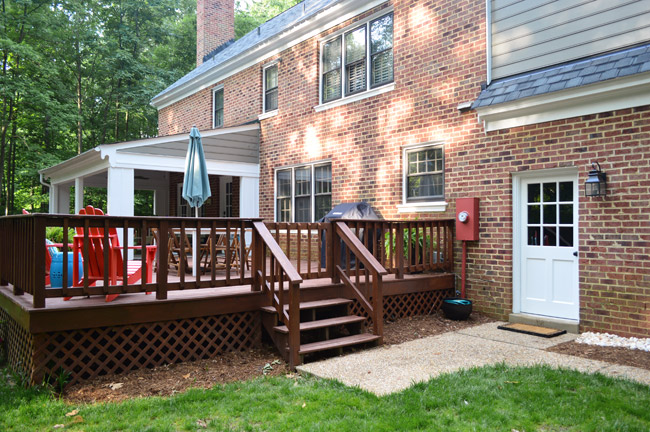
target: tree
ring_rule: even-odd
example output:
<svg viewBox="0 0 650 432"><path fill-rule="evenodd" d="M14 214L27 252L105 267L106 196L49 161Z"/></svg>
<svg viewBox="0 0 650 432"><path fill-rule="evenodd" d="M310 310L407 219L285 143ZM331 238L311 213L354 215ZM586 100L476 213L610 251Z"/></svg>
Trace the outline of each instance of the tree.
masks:
<svg viewBox="0 0 650 432"><path fill-rule="evenodd" d="M256 0L247 4L239 0L235 4L235 38L240 38L260 25L300 2L298 0Z"/></svg>

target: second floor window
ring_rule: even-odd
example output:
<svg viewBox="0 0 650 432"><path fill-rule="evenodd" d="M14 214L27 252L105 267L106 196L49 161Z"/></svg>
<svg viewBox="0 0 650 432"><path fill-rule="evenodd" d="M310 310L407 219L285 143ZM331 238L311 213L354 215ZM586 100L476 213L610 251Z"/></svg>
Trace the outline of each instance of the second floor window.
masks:
<svg viewBox="0 0 650 432"><path fill-rule="evenodd" d="M371 89L389 83L393 81L393 15L390 13L374 20L369 21L349 31L342 33L322 44L321 102L324 103Z"/></svg>
<svg viewBox="0 0 650 432"><path fill-rule="evenodd" d="M224 92L223 88L218 88L213 91L213 128L218 128L223 126L224 112Z"/></svg>
<svg viewBox="0 0 650 432"><path fill-rule="evenodd" d="M264 112L268 112L272 111L277 110L278 106L278 66L279 65L275 64L264 69Z"/></svg>

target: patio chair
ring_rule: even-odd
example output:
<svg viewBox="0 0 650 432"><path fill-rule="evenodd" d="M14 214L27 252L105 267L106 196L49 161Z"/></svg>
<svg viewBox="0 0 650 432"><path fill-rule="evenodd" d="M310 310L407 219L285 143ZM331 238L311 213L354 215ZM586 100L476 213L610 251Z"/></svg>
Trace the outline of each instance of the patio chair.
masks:
<svg viewBox="0 0 650 432"><path fill-rule="evenodd" d="M239 271L241 261L240 252L240 242L238 230L236 227L231 233L232 237L229 241L230 257L230 262L228 262L226 254L228 248L227 245L228 240L225 228L215 230L215 269L225 269L229 270L233 268ZM211 239L209 236L207 242L201 245L199 262L202 262L202 268L208 270L211 263L211 254L212 248Z"/></svg>
<svg viewBox="0 0 650 432"><path fill-rule="evenodd" d="M172 229L168 241L168 255L167 262L168 268L170 267L175 269L177 273L180 273L181 264L181 260L183 260L186 273L189 268L188 257L192 252L192 246L186 234L183 239L181 236L181 229Z"/></svg>
<svg viewBox="0 0 650 432"><path fill-rule="evenodd" d="M88 280L90 286L94 286L99 281L103 281L107 271L110 286L124 281L123 251L129 249L141 249L141 246L126 247L120 246L116 228L110 227L108 234L108 250L104 250L104 228L89 228L88 266L88 274L72 286L84 286L84 280ZM128 284L133 284L142 278L142 261L132 260L127 262L127 271L126 280ZM146 259L147 265L146 283L150 283L153 278L153 268L157 247L149 244L146 248L146 256L141 258ZM74 256L76 260L77 251L83 251L84 234L82 228L77 228L77 234L74 238ZM91 206L86 206L79 214L94 215L105 215L100 209L96 209ZM119 294L107 294L105 302L110 302L119 296ZM108 254L109 268L105 270L104 263L104 254ZM78 280L76 273L73 280ZM69 296L63 300L70 300ZM75 263L75 274L77 267Z"/></svg>

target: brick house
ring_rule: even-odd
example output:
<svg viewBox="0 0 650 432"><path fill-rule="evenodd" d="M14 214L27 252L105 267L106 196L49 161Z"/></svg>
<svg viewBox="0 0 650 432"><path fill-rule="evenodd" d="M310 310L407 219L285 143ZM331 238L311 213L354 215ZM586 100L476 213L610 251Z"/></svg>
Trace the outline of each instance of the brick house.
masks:
<svg viewBox="0 0 650 432"><path fill-rule="evenodd" d="M108 169L132 169L124 186L108 174L109 187L137 188L137 170L162 174L160 214L174 214L179 171L169 163L157 169L161 151L171 161L173 145L195 125L214 142L209 156L216 185L231 182L230 190L242 208L230 214L293 222L319 220L334 204L365 200L385 219L454 218L456 198L480 198L480 240L468 243L468 295L480 310L500 319L523 320L626 335L649 335L650 319L650 223L646 214L650 190L650 9L643 3L608 2L608 7L590 4L541 4L532 0L518 1L305 0L234 42L234 0L198 0L197 68L151 100L159 113L159 141L107 145L104 152L114 151L113 164L129 155L159 157L151 165ZM593 162L598 162L607 176L607 195L587 198L583 189ZM71 181L83 184L80 175L59 176L67 162L42 172L64 192ZM66 201L53 195L51 212L63 207Z"/></svg>

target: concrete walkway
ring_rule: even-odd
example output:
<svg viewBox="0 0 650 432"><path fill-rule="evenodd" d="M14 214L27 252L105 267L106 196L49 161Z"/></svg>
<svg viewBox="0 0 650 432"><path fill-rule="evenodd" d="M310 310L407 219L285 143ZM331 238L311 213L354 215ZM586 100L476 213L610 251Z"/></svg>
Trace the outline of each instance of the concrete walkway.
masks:
<svg viewBox="0 0 650 432"><path fill-rule="evenodd" d="M444 373L503 362L513 366L523 366L540 364L573 369L584 372L595 372L614 377L623 377L650 385L650 371L638 368L618 365L561 354L544 351L546 348L575 339L578 335L568 334L549 339L496 329L502 322L494 322L466 329L411 341L398 345L384 346L344 356L298 366L298 371L324 378L336 379L350 386L358 386L378 395L401 391L416 382L424 381Z"/></svg>

